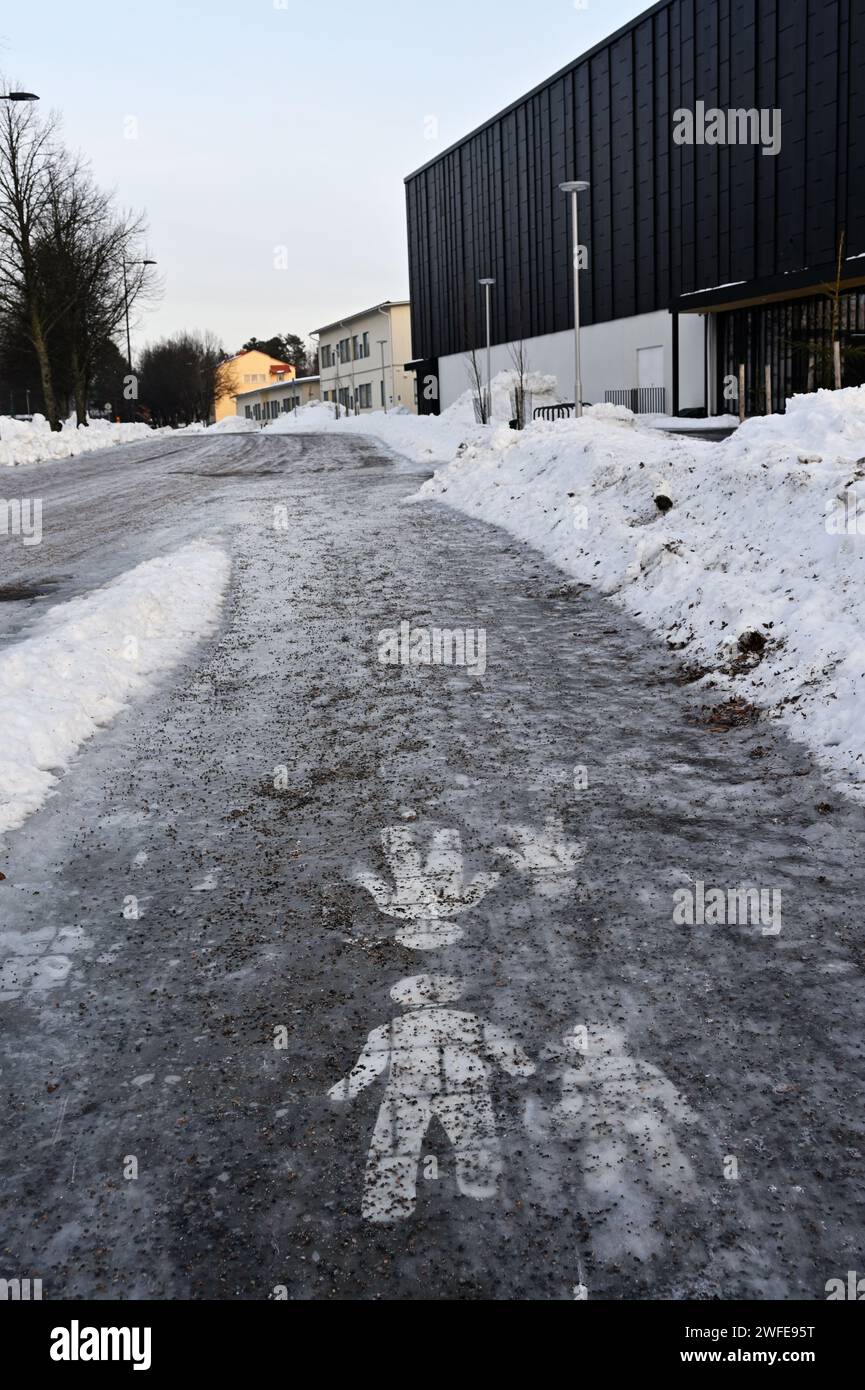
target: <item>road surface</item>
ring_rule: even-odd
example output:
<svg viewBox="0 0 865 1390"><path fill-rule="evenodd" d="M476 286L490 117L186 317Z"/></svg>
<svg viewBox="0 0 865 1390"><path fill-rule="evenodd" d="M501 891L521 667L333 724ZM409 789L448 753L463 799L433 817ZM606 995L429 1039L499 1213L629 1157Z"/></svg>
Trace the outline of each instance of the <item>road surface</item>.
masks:
<svg viewBox="0 0 865 1390"><path fill-rule="evenodd" d="M0 651L29 633L45 611L201 534L230 548L234 573L219 632L83 749L51 800L3 843L1 906L2 1277L42 1278L45 1299L816 1299L863 1260L865 1130L862 979L863 813L829 792L807 753L765 721L726 729L680 679L674 656L628 617L500 531L431 503L406 503L425 475L368 440L249 435L149 442L4 476L6 494L44 499L44 544L28 549L3 540ZM783 924L678 925L673 895L696 884L758 887L782 894ZM380 635L401 625L486 633L486 669L380 663Z"/></svg>

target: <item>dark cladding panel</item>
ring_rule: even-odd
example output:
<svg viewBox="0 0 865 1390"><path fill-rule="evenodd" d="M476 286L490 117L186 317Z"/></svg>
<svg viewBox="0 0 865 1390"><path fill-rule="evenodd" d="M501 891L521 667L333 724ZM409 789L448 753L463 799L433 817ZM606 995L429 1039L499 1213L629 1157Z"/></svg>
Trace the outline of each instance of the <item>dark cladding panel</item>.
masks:
<svg viewBox="0 0 865 1390"><path fill-rule="evenodd" d="M839 232L846 226L850 255L865 251L865 0L667 0L408 180L407 207L414 350L419 358L460 352L484 342L483 296L477 279L494 275L494 336L499 343L564 331L571 326L573 282L569 205L557 186L571 177L591 180L591 192L580 197L581 240L589 250L589 269L581 274L581 305L585 324L666 308L679 294L832 261ZM782 141L778 157L763 155L759 144L674 145L672 137L674 111L694 110L698 100L721 110L781 109Z"/></svg>
<svg viewBox="0 0 865 1390"><path fill-rule="evenodd" d="M719 147L705 147L696 151L694 178L694 226L695 232L693 276L695 284L713 283L706 276L714 276L718 268L719 232ZM719 108L721 104L718 23L717 7L697 6L694 35L694 90L698 98L704 101L707 108Z"/></svg>
<svg viewBox="0 0 865 1390"><path fill-rule="evenodd" d="M759 210L759 219L755 243L755 273L759 276L772 275L777 261L775 246L777 223L776 189L777 185L777 155L765 155L756 159L756 205ZM778 109L777 12L779 0L764 0L757 8L756 25L756 92L755 103L758 109L771 113ZM777 118L772 117L772 125L765 130L778 138ZM783 149L783 116L780 131Z"/></svg>
<svg viewBox="0 0 865 1390"><path fill-rule="evenodd" d="M672 94L670 50L671 44L669 8L665 8L654 16L655 108L654 146L655 156L654 201L655 208L654 247L655 299L650 308L655 309L666 306L672 297L669 250L671 231L671 180L672 120L675 107Z"/></svg>
<svg viewBox="0 0 865 1390"><path fill-rule="evenodd" d="M837 226L836 189L837 167L836 161L838 65L836 43L839 15L839 0L822 0L821 4L810 8L807 27L808 62L807 79L807 129L805 177L808 191L807 238L803 265L833 260L841 228Z"/></svg>
<svg viewBox="0 0 865 1390"><path fill-rule="evenodd" d="M848 254L853 255L865 253L865 82L861 79L865 70L865 3L861 0L851 0L849 7L849 81L846 184L845 212Z"/></svg>
<svg viewBox="0 0 865 1390"><path fill-rule="evenodd" d="M569 300L569 284L567 274L568 248L570 235L568 199L560 192L560 184L572 177L573 153L573 132L568 130L568 122L573 119L573 89L571 75L555 82L550 91L550 143L551 231L549 247L550 266L547 278L552 294L549 321L553 326L552 332L565 329L570 321Z"/></svg>
<svg viewBox="0 0 865 1390"><path fill-rule="evenodd" d="M692 290L696 283L696 185L697 145L673 145L673 160L677 175L678 197L674 197L673 240L670 250L674 294ZM695 63L694 6L690 2L673 6L672 13L675 52L677 59L673 66L676 93L675 108L693 110L701 95L697 86Z"/></svg>
<svg viewBox="0 0 865 1390"><path fill-rule="evenodd" d="M588 198L581 197L581 212L584 217L588 211L590 231L589 249L592 260L595 298L592 321L605 321L614 318L612 277L614 264L611 147L610 76L610 49L603 49L592 58L590 65L591 192Z"/></svg>
<svg viewBox="0 0 865 1390"><path fill-rule="evenodd" d="M590 68L588 62L579 66L573 74L576 160L570 178L591 180L593 176L590 80ZM597 321L595 309L597 276L591 217L592 191L581 198L582 225L580 231L580 242L588 248L588 266L581 274L581 307L586 323ZM568 288L568 305L564 322L567 327L573 323L571 304L573 296L572 258L569 249L566 253L565 276ZM567 246L571 246L571 237L569 232Z"/></svg>
<svg viewBox="0 0 865 1390"><path fill-rule="evenodd" d="M777 272L793 272L805 264L805 255L802 236L806 218L806 185L805 181L807 124L807 36L798 7L781 4L777 16L777 105L781 112L782 146L775 161L777 189L775 239Z"/></svg>
<svg viewBox="0 0 865 1390"><path fill-rule="evenodd" d="M655 149L657 108L656 103L654 38L653 22L649 20L637 28L634 35L635 157L635 260L636 275L635 298L637 313L654 310L657 293L656 286L655 241L656 206L655 197L656 175Z"/></svg>
<svg viewBox="0 0 865 1390"><path fill-rule="evenodd" d="M635 125L633 35L631 31L610 47L610 106L611 184L614 195L611 200L613 245L612 270L613 311L614 315L633 314L636 301L635 228L636 220L635 177Z"/></svg>
<svg viewBox="0 0 865 1390"><path fill-rule="evenodd" d="M755 238L755 200L756 160L762 158L759 149L749 145L729 144L725 153L729 162L731 213L730 229L731 247L731 280L751 279L756 273ZM731 15L730 91L729 96L730 107L737 110L747 110L753 108L756 98L756 36L754 0L733 0ZM697 289L697 285L688 285L689 290Z"/></svg>

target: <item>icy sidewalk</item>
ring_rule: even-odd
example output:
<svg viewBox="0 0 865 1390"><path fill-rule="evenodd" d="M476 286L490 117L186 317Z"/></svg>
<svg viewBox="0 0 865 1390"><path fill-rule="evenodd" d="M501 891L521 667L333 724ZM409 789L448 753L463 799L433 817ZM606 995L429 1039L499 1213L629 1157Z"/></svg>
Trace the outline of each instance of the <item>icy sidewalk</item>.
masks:
<svg viewBox="0 0 865 1390"><path fill-rule="evenodd" d="M4 651L0 659L0 834L17 827L44 802L56 784L58 771L67 767L78 748L118 714L149 679L180 661L196 639L214 626L228 580L231 562L220 546L195 542L164 558L147 561L104 588L49 610L31 637Z"/></svg>
<svg viewBox="0 0 865 1390"><path fill-rule="evenodd" d="M371 436L414 461L442 467L418 494L504 528L534 546L569 574L599 589L680 653L691 677L710 691L768 712L817 753L843 792L865 801L865 591L865 387L801 396L789 402L786 414L749 420L730 440L715 444L664 434L618 406L593 406L583 419L531 424L522 434L508 429L511 377L503 372L493 383L493 425L477 425L470 392L438 418L396 412L335 420L333 406L316 403L271 424L266 433L320 432ZM549 378L531 379L536 404L551 393Z"/></svg>
<svg viewBox="0 0 865 1390"><path fill-rule="evenodd" d="M837 789L865 801L865 387L794 398L786 415L750 420L721 445L664 436L611 407L596 407L581 421L534 425L522 434L492 429L485 444L472 444L422 488L419 494L499 525L534 546L576 579L594 586L666 640L704 689L770 712L794 737L810 746L837 780Z"/></svg>

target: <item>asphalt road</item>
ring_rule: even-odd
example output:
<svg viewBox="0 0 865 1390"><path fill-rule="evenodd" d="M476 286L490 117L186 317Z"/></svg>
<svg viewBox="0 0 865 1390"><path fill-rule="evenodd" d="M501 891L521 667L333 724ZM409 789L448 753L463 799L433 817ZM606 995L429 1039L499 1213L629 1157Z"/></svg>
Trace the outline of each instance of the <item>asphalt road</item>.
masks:
<svg viewBox="0 0 865 1390"><path fill-rule="evenodd" d="M674 656L627 617L500 531L432 504L405 504L424 476L369 442L330 437L212 437L139 445L15 472L6 495L43 497L45 541L29 551L2 541L0 586L32 595L0 603L0 647L27 634L45 609L200 535L220 536L233 555L233 581L218 634L83 750L52 799L2 846L0 895L0 1277L42 1278L45 1298L397 1299L596 1299L825 1298L825 1283L862 1267L865 1066L862 987L863 813L829 792L807 754L765 721L725 729L680 680ZM381 664L378 638L401 624L486 632L486 670ZM749 884L782 894L783 924L677 925L673 894L698 882L730 889Z"/></svg>

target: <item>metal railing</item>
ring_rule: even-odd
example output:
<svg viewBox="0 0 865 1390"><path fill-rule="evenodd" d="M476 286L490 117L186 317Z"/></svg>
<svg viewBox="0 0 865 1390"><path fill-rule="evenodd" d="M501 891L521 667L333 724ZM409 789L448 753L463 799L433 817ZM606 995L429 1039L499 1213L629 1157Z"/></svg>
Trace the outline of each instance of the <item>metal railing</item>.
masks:
<svg viewBox="0 0 865 1390"><path fill-rule="evenodd" d="M605 391L605 403L624 406L631 410L634 414L666 414L666 387L649 387L647 388L634 388L612 389Z"/></svg>

